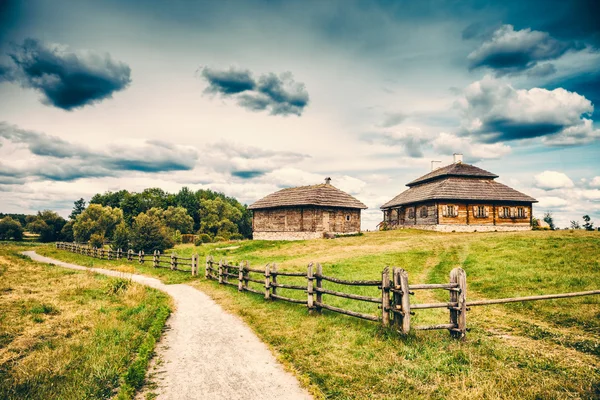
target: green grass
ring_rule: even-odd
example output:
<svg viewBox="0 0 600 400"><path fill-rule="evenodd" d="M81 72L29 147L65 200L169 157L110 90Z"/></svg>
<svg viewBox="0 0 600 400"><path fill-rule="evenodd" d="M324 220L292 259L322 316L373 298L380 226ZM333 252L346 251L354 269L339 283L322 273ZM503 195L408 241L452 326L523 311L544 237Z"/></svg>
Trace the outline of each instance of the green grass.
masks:
<svg viewBox="0 0 600 400"><path fill-rule="evenodd" d="M170 299L162 293L131 282L125 275L121 278L112 278L33 262L17 252L33 247L0 242L0 399L107 399L118 395L120 399L130 399L143 382L148 360L153 351L155 340L159 337L169 312Z"/></svg>
<svg viewBox="0 0 600 400"><path fill-rule="evenodd" d="M404 397L424 398L505 399L600 398L600 296L472 308L468 315L469 332L465 342L454 341L446 332L417 332L403 338L392 329L383 329L378 324L324 311L322 315L310 315L302 306L279 302L266 302L260 297L183 273L136 264L123 266L124 262L92 260L82 256L44 247L44 254L75 262L83 261L114 269L135 268L138 272L155 275L168 282L187 282L206 292L227 310L242 317L274 351L278 357L318 398L339 399L384 399ZM222 256L233 262L247 260L256 267L275 262L284 270L305 271L309 261L321 262L325 274L348 279L378 279L385 265L402 267L409 271L409 283L446 283L451 269L460 266L468 272L468 299L482 299L600 289L600 234L581 232L548 232L445 234L416 231L367 232L364 236L301 242L269 242L253 241L209 244L198 247L185 244L174 250L185 257L196 251L203 257L210 254L217 260ZM326 303L376 315L380 312L376 305L325 296ZM442 310L416 311L413 324L447 323L448 313ZM418 291L412 302L442 301L448 298L445 291ZM377 289L344 287L345 291L377 296ZM283 296L304 298L303 292L278 289ZM284 283L304 283L303 279L279 278ZM325 283L326 287L336 290L341 286Z"/></svg>

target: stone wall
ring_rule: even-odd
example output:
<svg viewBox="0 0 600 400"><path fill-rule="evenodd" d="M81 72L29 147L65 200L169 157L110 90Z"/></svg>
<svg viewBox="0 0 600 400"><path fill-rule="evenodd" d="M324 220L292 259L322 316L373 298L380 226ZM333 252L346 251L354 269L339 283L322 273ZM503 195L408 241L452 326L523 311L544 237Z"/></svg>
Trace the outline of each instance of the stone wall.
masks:
<svg viewBox="0 0 600 400"><path fill-rule="evenodd" d="M452 225L423 225L401 226L396 229L415 229L428 230L440 232L492 232L527 231L531 230L531 226L515 225L466 225L454 224Z"/></svg>
<svg viewBox="0 0 600 400"><path fill-rule="evenodd" d="M303 240L318 239L323 237L323 232L305 232L274 231L270 232L253 232L253 240Z"/></svg>

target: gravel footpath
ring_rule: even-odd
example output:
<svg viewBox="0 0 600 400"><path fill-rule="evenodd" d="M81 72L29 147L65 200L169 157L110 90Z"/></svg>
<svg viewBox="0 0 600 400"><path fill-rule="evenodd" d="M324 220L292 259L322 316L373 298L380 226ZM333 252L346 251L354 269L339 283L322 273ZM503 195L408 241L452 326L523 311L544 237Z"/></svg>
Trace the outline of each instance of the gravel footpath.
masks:
<svg viewBox="0 0 600 400"><path fill-rule="evenodd" d="M160 377L157 388L152 391L158 394L158 399L290 399L312 399L308 392L301 387L295 377L283 369L266 346L240 319L227 313L203 292L184 284L167 285L154 278L135 274L130 277L136 282L165 292L174 299L175 309L168 320L166 331L156 352L162 362L155 366L155 374ZM22 253L37 261L79 270L86 270L111 276L123 276L122 272L96 268L88 268L39 255L33 251L26 251Z"/></svg>

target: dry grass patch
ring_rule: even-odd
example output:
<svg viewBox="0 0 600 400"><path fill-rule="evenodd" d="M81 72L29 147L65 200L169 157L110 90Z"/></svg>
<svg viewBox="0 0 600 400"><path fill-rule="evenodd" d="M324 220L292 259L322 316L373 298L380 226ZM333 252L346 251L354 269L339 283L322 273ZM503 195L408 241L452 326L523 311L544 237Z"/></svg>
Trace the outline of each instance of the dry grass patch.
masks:
<svg viewBox="0 0 600 400"><path fill-rule="evenodd" d="M169 298L160 292L132 283L125 275L121 278L110 278L99 275L35 263L28 259L17 255L18 247L0 244L0 391L3 399L58 399L112 398L123 383L127 383L126 375L131 364L136 361L157 313L168 309Z"/></svg>

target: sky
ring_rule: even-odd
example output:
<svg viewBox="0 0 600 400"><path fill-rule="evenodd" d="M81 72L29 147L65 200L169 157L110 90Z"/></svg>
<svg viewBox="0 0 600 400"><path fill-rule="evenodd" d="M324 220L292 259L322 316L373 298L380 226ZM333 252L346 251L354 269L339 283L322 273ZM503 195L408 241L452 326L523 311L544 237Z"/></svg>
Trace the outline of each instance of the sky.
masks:
<svg viewBox="0 0 600 400"><path fill-rule="evenodd" d="M600 226L600 23L600 2L594 0L468 1L444 0L400 1L179 1L0 0L0 212L29 213L51 208L66 217L79 197L89 200L95 193L156 187L176 193L181 187L218 190L247 204L281 188L321 183L330 176L333 185L355 196L370 208L363 212L363 229L374 229L382 217L380 206L407 188L405 184L430 171L432 159L450 165L454 153L462 153L465 161L499 175L497 180L537 199L535 217L551 211L559 228L587 214Z"/></svg>

